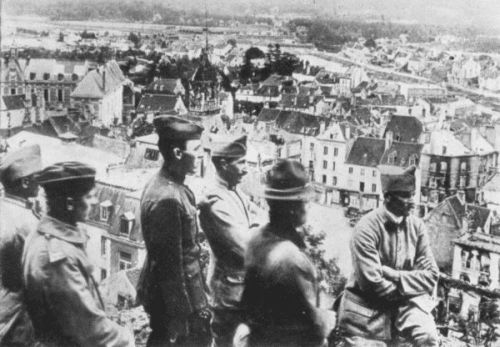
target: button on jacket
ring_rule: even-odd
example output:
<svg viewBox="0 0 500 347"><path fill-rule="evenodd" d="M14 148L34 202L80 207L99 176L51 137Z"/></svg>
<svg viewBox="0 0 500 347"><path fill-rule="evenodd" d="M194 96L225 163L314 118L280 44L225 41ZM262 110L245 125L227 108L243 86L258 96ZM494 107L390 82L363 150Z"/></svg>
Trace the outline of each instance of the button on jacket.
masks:
<svg viewBox="0 0 500 347"><path fill-rule="evenodd" d="M85 247L87 237L83 230L64 223L48 216L44 216L41 221L36 232L31 233L27 238L23 255L23 273L26 289L26 305L34 326L36 338L44 345L51 346L135 346L132 334L106 317L98 289L92 275L92 267L86 254Z"/></svg>
<svg viewBox="0 0 500 347"><path fill-rule="evenodd" d="M205 285L200 266L200 248L196 239L198 231L197 218L197 211L194 195L191 190L177 179L170 176L163 167L146 186L141 201L141 224L148 255L141 277L138 290L139 299L151 315L155 326L160 320L164 329L174 320L185 322L192 313L207 307ZM160 328L156 326L152 329Z"/></svg>
<svg viewBox="0 0 500 347"><path fill-rule="evenodd" d="M384 206L369 213L361 219L355 229L351 245L351 251L353 259L354 272L347 284L343 300L339 312L339 325L347 332L354 335L379 339L391 339L391 317L400 305L411 303L428 313L432 307L430 296L436 284L438 275L438 269L432 254L426 229L423 221L413 216L409 216L399 224L388 212ZM383 276L383 265L398 271L400 279L397 284ZM403 299L400 303L391 302L390 297L396 294Z"/></svg>

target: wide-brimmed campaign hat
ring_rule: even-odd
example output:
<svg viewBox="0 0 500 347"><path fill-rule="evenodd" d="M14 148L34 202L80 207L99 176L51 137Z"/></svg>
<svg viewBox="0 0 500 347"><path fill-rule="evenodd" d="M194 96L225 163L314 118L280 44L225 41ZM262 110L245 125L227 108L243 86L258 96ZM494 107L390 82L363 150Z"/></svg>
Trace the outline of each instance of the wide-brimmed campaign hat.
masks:
<svg viewBox="0 0 500 347"><path fill-rule="evenodd" d="M311 200L314 196L314 190L309 180L309 177L303 165L296 161L290 160L281 160L274 165L268 172L266 176L265 185L261 191L257 195L269 200L296 201L306 201Z"/></svg>

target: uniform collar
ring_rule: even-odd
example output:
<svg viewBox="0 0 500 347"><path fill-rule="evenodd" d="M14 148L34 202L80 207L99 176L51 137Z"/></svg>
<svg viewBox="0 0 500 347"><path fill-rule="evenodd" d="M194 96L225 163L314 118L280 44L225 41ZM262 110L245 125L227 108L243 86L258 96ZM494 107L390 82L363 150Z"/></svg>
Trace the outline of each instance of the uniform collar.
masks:
<svg viewBox="0 0 500 347"><path fill-rule="evenodd" d="M49 235L54 237L71 243L78 244L86 244L88 237L84 230L79 227L76 227L63 222L55 218L46 215L41 219L38 231L45 235Z"/></svg>
<svg viewBox="0 0 500 347"><path fill-rule="evenodd" d="M236 191L237 186L230 186L227 181L222 178L218 173L216 173L215 178L215 183L227 189L232 191Z"/></svg>
<svg viewBox="0 0 500 347"><path fill-rule="evenodd" d="M168 179L169 180L180 185L184 185L184 183L185 175L183 178L179 177L170 171L168 169L166 166L163 166L160 171L161 175Z"/></svg>
<svg viewBox="0 0 500 347"><path fill-rule="evenodd" d="M26 208L31 208L33 204L27 199L17 196L11 194L5 193L4 198L9 201L9 202L21 207Z"/></svg>
<svg viewBox="0 0 500 347"><path fill-rule="evenodd" d="M389 221L398 225L402 223L404 219L404 217L403 216L399 216L399 217L395 215L391 212L388 210L386 206L383 207L386 217Z"/></svg>

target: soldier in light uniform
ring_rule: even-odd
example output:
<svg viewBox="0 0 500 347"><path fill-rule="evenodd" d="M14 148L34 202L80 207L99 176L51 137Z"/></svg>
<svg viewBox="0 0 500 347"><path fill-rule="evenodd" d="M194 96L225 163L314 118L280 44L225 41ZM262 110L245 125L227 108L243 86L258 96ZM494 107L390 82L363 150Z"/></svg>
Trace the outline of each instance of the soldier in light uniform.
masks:
<svg viewBox="0 0 500 347"><path fill-rule="evenodd" d="M194 193L184 184L185 176L196 172L196 158L202 155L200 138L203 128L192 122L173 116L159 116L153 120L159 137L158 146L164 160L164 165L160 170L146 185L141 200L141 225L147 252L147 256L138 287L138 296L150 318L150 326L152 331L148 340L148 346L203 346L210 344L210 316L206 295L206 286L201 269L200 258L200 248L197 238L198 233L197 210Z"/></svg>
<svg viewBox="0 0 500 347"><path fill-rule="evenodd" d="M339 327L347 336L348 344L354 346L365 346L369 343L366 339L377 340L381 343L393 341L398 336L405 337L416 346L438 346L437 331L431 311L435 306L431 296L438 279L438 269L432 254L426 229L422 220L409 214L414 205L413 200L415 188L415 166L405 170L393 167L380 167L382 186L384 194L384 205L364 216L356 226L351 244L354 272L347 285L339 307Z"/></svg>
<svg viewBox="0 0 500 347"><path fill-rule="evenodd" d="M214 346L231 346L235 328L243 320L240 304L245 274L244 263L244 256L252 235L251 228L257 226L258 218L255 207L239 187L242 179L247 173L246 160L246 135L232 141L227 139L213 142L211 150L212 161L216 169L216 177L205 193L204 202L199 204L200 210L200 223L210 245L211 251L209 271L207 281L209 285L210 293L209 299L213 316L211 324Z"/></svg>
<svg viewBox="0 0 500 347"><path fill-rule="evenodd" d="M87 233L77 225L87 220L91 205L96 202L93 190L95 183L95 169L78 162L63 162L47 167L37 175L38 182L44 188L47 201L47 214L43 216L36 231L27 237L23 255L23 275L25 286L26 305L34 326L36 339L44 346L87 346L126 347L135 345L132 334L106 317L102 300L96 283L92 275L93 269L86 252Z"/></svg>
<svg viewBox="0 0 500 347"><path fill-rule="evenodd" d="M31 322L25 308L22 286L22 272L21 261L24 242L28 234L36 229L39 216L31 199L36 197L38 192L38 185L33 178L34 173L41 169L40 146L34 145L21 148L6 155L0 164L0 180L5 191L4 196L0 201L0 334L0 345L15 346L30 345L33 341L33 331Z"/></svg>

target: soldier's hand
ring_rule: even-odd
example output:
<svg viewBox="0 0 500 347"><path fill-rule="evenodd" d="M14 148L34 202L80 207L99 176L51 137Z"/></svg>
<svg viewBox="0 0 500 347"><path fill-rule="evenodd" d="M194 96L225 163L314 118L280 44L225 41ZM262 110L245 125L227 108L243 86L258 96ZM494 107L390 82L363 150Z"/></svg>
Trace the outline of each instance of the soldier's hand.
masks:
<svg viewBox="0 0 500 347"><path fill-rule="evenodd" d="M214 196L212 197L206 197L201 199L197 205L197 206L200 211L205 209L205 210L211 207L218 199L218 198Z"/></svg>
<svg viewBox="0 0 500 347"><path fill-rule="evenodd" d="M423 270L428 270L432 268L433 266L432 261L427 258L419 258L416 263L415 265L416 269Z"/></svg>
<svg viewBox="0 0 500 347"><path fill-rule="evenodd" d="M390 280L394 282L399 282L400 278L400 274L399 271L396 270L387 266L382 266L383 277Z"/></svg>

